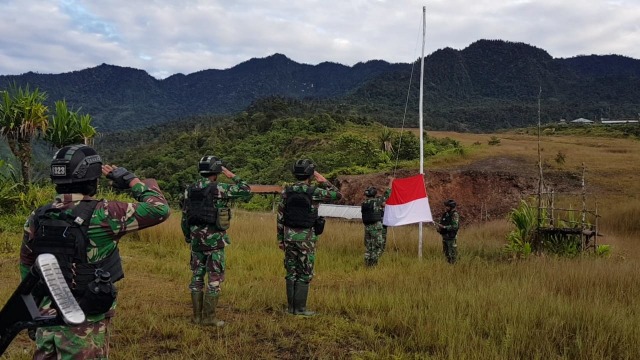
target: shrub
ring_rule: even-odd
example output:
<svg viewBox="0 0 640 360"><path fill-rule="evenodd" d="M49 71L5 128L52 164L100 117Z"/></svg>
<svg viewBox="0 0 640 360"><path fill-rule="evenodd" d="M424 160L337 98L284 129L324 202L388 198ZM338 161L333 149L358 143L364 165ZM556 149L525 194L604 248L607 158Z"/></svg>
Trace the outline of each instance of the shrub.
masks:
<svg viewBox="0 0 640 360"><path fill-rule="evenodd" d="M556 155L555 160L557 164L562 165L565 163L566 155L562 150L559 150L557 154Z"/></svg>

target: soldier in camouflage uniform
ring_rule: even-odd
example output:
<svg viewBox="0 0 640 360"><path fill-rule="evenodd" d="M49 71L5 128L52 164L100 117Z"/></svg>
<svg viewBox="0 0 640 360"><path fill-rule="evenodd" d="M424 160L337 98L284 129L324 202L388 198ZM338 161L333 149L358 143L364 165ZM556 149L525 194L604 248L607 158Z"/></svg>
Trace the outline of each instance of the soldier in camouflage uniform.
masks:
<svg viewBox="0 0 640 360"><path fill-rule="evenodd" d="M286 186L282 192L281 200L278 206L277 221L277 238L280 249L284 251L284 261L287 299L288 303L288 313L296 315L309 316L314 315L314 312L307 310L306 306L309 288L309 284L313 277L317 241L324 228L324 218L318 216L318 208L320 203L334 202L342 198L342 194L319 173L315 169L314 165L309 159L297 160L293 167L293 173L298 181L292 185ZM319 184L318 186L311 186L312 175Z"/></svg>
<svg viewBox="0 0 640 360"><path fill-rule="evenodd" d="M107 359L109 352L109 324L116 307L116 291L113 283L124 276L118 251L118 242L125 234L159 224L168 218L170 209L156 181L152 179L141 180L125 169L102 164L102 160L93 148L84 145L62 147L54 156L51 166L51 177L57 192L54 202L33 212L25 223L20 258L20 270L23 279L41 252L53 253L60 263L63 274L86 316L86 322L77 326L64 325L38 328L35 337L36 344L35 359ZM81 208L86 209L85 214L86 221L76 221L83 230L82 238L68 240L66 236L47 236L44 225L73 215ZM113 181L113 186L120 189L130 189L132 197L139 201L133 203L105 200L95 200L98 183L98 179L103 174ZM87 300L87 290L87 282L96 278L96 271L110 272L109 287L112 291L104 298ZM40 304L42 315L54 315L55 311L49 298L45 297ZM71 259L60 244L68 245L70 240L76 244L75 256ZM100 302L103 310L96 310L94 302ZM83 246L78 246L81 239Z"/></svg>
<svg viewBox="0 0 640 360"><path fill-rule="evenodd" d="M376 197L377 193L377 189L372 186L368 187L364 193L366 197L361 206L363 225L364 223L364 242L365 248L364 261L366 266L373 266L377 265L379 259L384 251L386 244L386 227L382 222L385 204L391 193L391 181L389 187L382 196Z"/></svg>
<svg viewBox="0 0 640 360"><path fill-rule="evenodd" d="M229 204L230 199L250 196L251 189L247 183L223 166L221 160L213 156L204 156L199 163L199 172L203 177L185 191L182 220L181 225L186 241L191 244L191 261L192 279L189 287L191 294L193 309L192 323L206 325L223 326L224 322L216 318L216 308L221 290L221 284L224 280L225 274L225 247L230 244L230 239L226 231L230 224L231 215ZM233 180L235 184L217 183L217 176L221 173ZM206 293L204 287L205 274L209 274Z"/></svg>
<svg viewBox="0 0 640 360"><path fill-rule="evenodd" d="M442 235L443 243L443 252L447 260L450 264L454 264L457 259L457 234L459 227L459 215L456 209L456 202L451 199L444 201L444 203L446 210L441 217L440 222L435 223L438 228L438 232Z"/></svg>

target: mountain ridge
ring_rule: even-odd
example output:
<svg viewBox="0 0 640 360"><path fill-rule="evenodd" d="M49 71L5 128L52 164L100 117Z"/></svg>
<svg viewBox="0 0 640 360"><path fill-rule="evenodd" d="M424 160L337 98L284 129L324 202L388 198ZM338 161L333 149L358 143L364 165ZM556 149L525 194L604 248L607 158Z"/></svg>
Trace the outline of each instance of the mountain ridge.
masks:
<svg viewBox="0 0 640 360"><path fill-rule="evenodd" d="M331 62L322 62L316 65L297 63L283 54L276 53L264 58L252 58L225 70L207 69L189 74L175 74L159 80L140 69L104 64L91 68L58 74L42 74L30 72L19 75L0 75L0 88L9 83L28 84L48 93L48 106L54 101L65 99L69 105L92 115L99 131L104 132L142 128L197 115L226 115L240 112L259 99L271 96L279 96L302 100L321 99L334 104L326 109L344 106L385 124L403 114L405 103L410 104L406 110L412 117L417 111L417 96L419 63L389 63L383 60L367 60L350 66ZM582 55L571 58L554 58L544 50L527 44L496 40L479 40L460 50L449 48L439 49L425 57L425 100L428 105L426 116L431 127L444 130L479 131L530 124L536 116L538 95L543 98L546 120L577 117L630 117L640 112L640 60L620 55ZM411 89L407 103L407 87L411 81Z"/></svg>

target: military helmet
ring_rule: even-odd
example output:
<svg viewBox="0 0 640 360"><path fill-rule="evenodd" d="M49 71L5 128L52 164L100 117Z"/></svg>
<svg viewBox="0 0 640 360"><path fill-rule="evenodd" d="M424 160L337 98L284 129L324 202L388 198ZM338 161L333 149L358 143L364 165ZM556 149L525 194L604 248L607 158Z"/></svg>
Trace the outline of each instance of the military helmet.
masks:
<svg viewBox="0 0 640 360"><path fill-rule="evenodd" d="M308 159L300 159L295 162L292 169L293 176L307 177L311 177L315 172L315 165Z"/></svg>
<svg viewBox="0 0 640 360"><path fill-rule="evenodd" d="M81 144L79 145L66 146L59 149L54 155L50 167L50 175L51 179L54 184L67 184L84 182L98 179L102 174L102 159L93 148L86 145Z"/></svg>
<svg viewBox="0 0 640 360"><path fill-rule="evenodd" d="M456 203L453 199L449 199L445 201L444 200L444 205L449 207L454 208L458 205Z"/></svg>
<svg viewBox="0 0 640 360"><path fill-rule="evenodd" d="M371 186L370 186L364 191L364 195L368 197L375 197L377 193L377 189L375 187Z"/></svg>
<svg viewBox="0 0 640 360"><path fill-rule="evenodd" d="M222 160L214 156L203 156L200 160L198 166L198 170L200 175L204 176L208 176L221 173L222 171Z"/></svg>

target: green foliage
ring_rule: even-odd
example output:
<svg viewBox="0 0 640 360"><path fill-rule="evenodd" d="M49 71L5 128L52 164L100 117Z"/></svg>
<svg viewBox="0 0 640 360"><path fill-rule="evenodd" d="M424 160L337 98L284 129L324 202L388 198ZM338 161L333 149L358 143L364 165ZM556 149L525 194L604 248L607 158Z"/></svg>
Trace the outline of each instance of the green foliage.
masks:
<svg viewBox="0 0 640 360"><path fill-rule="evenodd" d="M522 200L517 208L512 210L509 214L508 219L511 224L516 227L507 236L507 243L505 247L505 252L516 258L526 257L532 252L532 242L537 226L537 210L526 201Z"/></svg>
<svg viewBox="0 0 640 360"><path fill-rule="evenodd" d="M22 182L24 186L29 186L31 178L30 175L30 165L32 153L32 149L31 145L32 141L40 131L44 131L47 127L47 116L46 118L47 107L43 104L47 97L46 92L41 92L38 88L31 90L28 84L23 88L14 83L5 90L1 91L0 112L0 135L6 138L11 151L21 163L21 168Z"/></svg>
<svg viewBox="0 0 640 360"><path fill-rule="evenodd" d="M124 166L142 176L156 178L170 200L175 203L186 185L194 181L198 176L196 167L197 161L203 155L215 155L223 159L226 166L247 181L254 184L274 184L293 180L290 170L292 162L298 158L310 158L317 164L318 170L330 178L342 174L364 174L387 169L392 165L391 156L399 155L402 163L416 161L419 156L419 139L409 131L401 133L376 124L365 126L335 120L340 115L324 113L290 116L281 109L271 111L263 105L258 112L246 112L219 122L197 121L192 128L185 130L184 126L167 127L153 141L125 133L112 135L108 138L109 144L130 144L141 142L139 146L104 146L112 150L105 155L115 163ZM428 156L448 151L455 151L460 155L462 146L457 141L447 138L443 139L427 138L425 142ZM387 132L385 140L395 142L390 153L381 146L379 128ZM269 126L254 126L251 120L254 116L271 121Z"/></svg>
<svg viewBox="0 0 640 360"><path fill-rule="evenodd" d="M392 146L393 150L392 159L407 160L419 158L419 154L420 148L419 139L416 135L409 131L404 131L402 132L396 132L392 134ZM427 153L425 150L425 156Z"/></svg>
<svg viewBox="0 0 640 360"><path fill-rule="evenodd" d="M20 185L19 180L19 176L15 170L11 165L0 159L0 215L4 213L11 213L14 206L19 199L18 190Z"/></svg>
<svg viewBox="0 0 640 360"><path fill-rule="evenodd" d="M253 195L249 201L245 202L237 202L237 207L244 210L253 211L270 211L274 209L276 198L270 195L258 196Z"/></svg>
<svg viewBox="0 0 640 360"><path fill-rule="evenodd" d="M44 135L44 139L49 142L54 146L58 148L69 145L83 143L88 145L97 134L96 129L91 125L92 117L87 114L81 114L77 111L69 110L65 100L55 102L56 113L52 115L49 121L49 125Z"/></svg>
<svg viewBox="0 0 640 360"><path fill-rule="evenodd" d="M582 227L588 228L591 226L588 222L583 225L577 218L578 212L570 210L563 212L567 219L562 219L558 218L554 220L554 228L550 226L546 209L542 209L540 216L541 220L540 227L551 229L556 229L559 231L549 231L541 232L538 236L538 212L535 206L530 205L528 201L522 200L518 208L512 210L509 214L509 222L516 227L507 235L507 243L505 247L505 252L515 257L525 257L531 252L535 241L535 249L556 255L568 257L574 257L581 253L582 249ZM576 232L568 231L561 231L564 230L576 229Z"/></svg>
<svg viewBox="0 0 640 360"><path fill-rule="evenodd" d="M325 147L315 157L320 164L329 164L333 168L342 168L354 166L358 166L371 168L375 168L390 161L388 155L384 152L371 140L354 133L344 133L339 135L334 144L329 145L335 149L331 153Z"/></svg>
<svg viewBox="0 0 640 360"><path fill-rule="evenodd" d="M501 139L496 136L491 136L490 140L488 141L488 145L499 145L501 141Z"/></svg>
<svg viewBox="0 0 640 360"><path fill-rule="evenodd" d="M555 127L554 135L570 135L596 137L619 138L625 138L640 139L640 124L624 124L606 125L595 123L596 124L586 125L564 124L565 125ZM527 133L536 134L538 129L531 128L522 129Z"/></svg>
<svg viewBox="0 0 640 360"><path fill-rule="evenodd" d="M597 256L602 257L609 257L611 253L611 245L607 245L603 244L604 245L598 245L595 252Z"/></svg>

